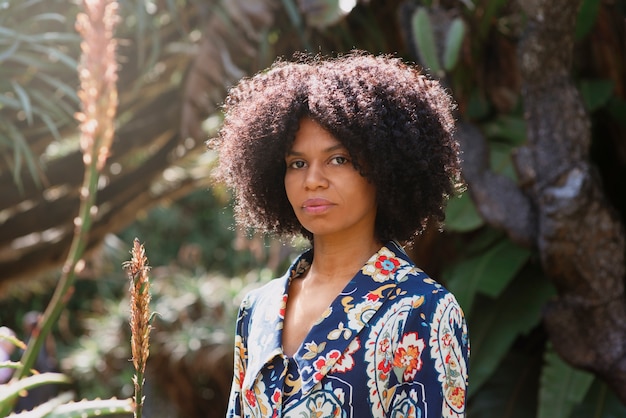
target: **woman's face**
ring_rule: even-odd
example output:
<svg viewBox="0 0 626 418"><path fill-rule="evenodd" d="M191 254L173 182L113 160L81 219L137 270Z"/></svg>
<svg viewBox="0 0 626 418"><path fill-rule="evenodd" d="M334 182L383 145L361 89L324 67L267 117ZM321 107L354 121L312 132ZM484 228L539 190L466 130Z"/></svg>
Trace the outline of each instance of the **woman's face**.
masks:
<svg viewBox="0 0 626 418"><path fill-rule="evenodd" d="M367 236L373 239L376 214L376 198L375 187L355 169L347 149L333 136L320 125L311 119L305 117L301 122L292 147L285 157L286 164L285 185L287 196L299 221L305 229L311 232L316 239L323 237L336 237L342 239Z"/></svg>

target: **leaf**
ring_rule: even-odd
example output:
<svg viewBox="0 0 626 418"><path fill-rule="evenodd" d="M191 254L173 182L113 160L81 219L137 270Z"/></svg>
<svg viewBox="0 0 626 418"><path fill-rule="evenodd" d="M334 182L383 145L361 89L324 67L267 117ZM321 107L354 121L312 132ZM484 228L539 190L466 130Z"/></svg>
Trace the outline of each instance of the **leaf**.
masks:
<svg viewBox="0 0 626 418"><path fill-rule="evenodd" d="M65 23L68 19L63 15L59 13L43 13L33 17L33 20L38 22L45 21L54 21L60 23Z"/></svg>
<svg viewBox="0 0 626 418"><path fill-rule="evenodd" d="M499 116L493 121L483 125L483 131L486 137L490 139L504 139L512 145L517 146L524 144L526 141L526 123L522 117L510 116Z"/></svg>
<svg viewBox="0 0 626 418"><path fill-rule="evenodd" d="M491 298L497 298L519 272L530 256L530 251L514 244L506 238L502 238L498 243L484 252L460 262L444 272L444 279L451 291L456 295L460 305L467 310L471 310L476 294L480 293Z"/></svg>
<svg viewBox="0 0 626 418"><path fill-rule="evenodd" d="M537 418L568 418L574 407L581 403L593 381L594 377L591 373L575 369L563 361L554 350L551 344L548 344L545 351L545 364L543 368L540 380L539 401Z"/></svg>
<svg viewBox="0 0 626 418"><path fill-rule="evenodd" d="M41 404L29 411L23 411L19 413L11 416L14 418L17 417L29 418L40 417L46 417L53 409L59 405L72 401L74 395L70 392L63 392Z"/></svg>
<svg viewBox="0 0 626 418"><path fill-rule="evenodd" d="M513 180L517 181L517 173L513 164L512 152L515 147L505 143L492 141L490 143L490 151L489 155L490 159L490 167L494 172L507 177Z"/></svg>
<svg viewBox="0 0 626 418"><path fill-rule="evenodd" d="M11 415L11 417L18 418L81 418L105 416L109 415L130 414L133 412L132 399L118 399L114 398L101 400L83 400L75 402L71 402L71 393L66 392L46 402L31 410Z"/></svg>
<svg viewBox="0 0 626 418"><path fill-rule="evenodd" d="M419 55L424 66L428 68L433 73L439 75L441 72L441 66L439 61L437 48L433 30L428 13L425 7L419 7L412 17L412 31L415 43L417 47Z"/></svg>
<svg viewBox="0 0 626 418"><path fill-rule="evenodd" d="M443 57L443 65L446 71L452 70L457 64L461 47L463 43L465 35L465 24L462 18L458 17L454 19L447 32L444 52Z"/></svg>
<svg viewBox="0 0 626 418"><path fill-rule="evenodd" d="M306 18L307 25L320 29L323 29L335 24L338 22L356 6L356 0L301 0L298 2L300 11Z"/></svg>
<svg viewBox="0 0 626 418"><path fill-rule="evenodd" d="M481 257L480 270L476 273L481 275L482 279L479 282L478 290L482 293L493 298L499 297L502 291L519 272L529 258L531 253L528 249L523 248L515 244L507 239L503 239L501 242Z"/></svg>
<svg viewBox="0 0 626 418"><path fill-rule="evenodd" d="M38 71L35 76L57 90L63 93L64 97L68 98L78 106L80 102L76 92L76 88L70 86L57 78L52 77Z"/></svg>
<svg viewBox="0 0 626 418"><path fill-rule="evenodd" d="M102 400L86 400L62 405L56 408L49 414L44 418L72 418L95 417L120 414L132 414L133 408L131 399L118 399L113 398Z"/></svg>
<svg viewBox="0 0 626 418"><path fill-rule="evenodd" d="M541 311L546 302L554 295L555 291L548 279L544 277L539 268L530 267L523 270L507 288L498 299L493 300L486 297L481 297L474 301L474 307L468 318L468 325L472 348L472 354L470 367L471 373L471 383L468 388L472 394L478 392L487 379L495 372L501 360L506 354L518 336L527 334L530 330L539 325L541 321Z"/></svg>
<svg viewBox="0 0 626 418"><path fill-rule="evenodd" d="M30 98L28 94L17 82L11 81L12 86L20 102L20 107L24 112L26 116L26 119L29 125L33 125L33 110L31 104Z"/></svg>
<svg viewBox="0 0 626 418"><path fill-rule="evenodd" d="M20 45L20 41L16 39L14 42L12 42L8 48L0 53L0 63L6 60L14 54L18 49Z"/></svg>
<svg viewBox="0 0 626 418"><path fill-rule="evenodd" d="M291 22L294 27L302 27L302 20L297 8L293 0L281 0L281 2Z"/></svg>
<svg viewBox="0 0 626 418"><path fill-rule="evenodd" d="M508 0L492 0L484 3L484 9L480 16L480 22L478 22L478 33L477 38L481 40L485 38L489 33L494 24L494 22L497 18L496 17L501 8L503 8L508 2Z"/></svg>
<svg viewBox="0 0 626 418"><path fill-rule="evenodd" d="M39 167L31 150L29 147L26 139L15 125L9 121L5 121L5 126L11 141L14 152L14 161L13 174L14 180L19 188L21 189L23 185L21 179L22 159L25 159L27 164L28 169L37 187L41 185L41 180L39 174Z"/></svg>
<svg viewBox="0 0 626 418"><path fill-rule="evenodd" d="M579 87L586 108L590 113L606 105L613 94L614 88L614 82L611 80L605 79L581 80Z"/></svg>
<svg viewBox="0 0 626 418"><path fill-rule="evenodd" d="M57 61L65 64L69 68L75 71L78 64L77 60L73 57L69 55L64 53L56 46L34 45L32 47L33 51L36 51L46 56L52 61Z"/></svg>
<svg viewBox="0 0 626 418"><path fill-rule="evenodd" d="M614 392L609 389L606 384L598 379L595 379L587 393L587 395L581 404L576 407L572 412L570 418L617 418L626 416L626 406L619 399Z"/></svg>
<svg viewBox="0 0 626 418"><path fill-rule="evenodd" d="M525 351L517 350L510 350L498 364L497 369L483 386L479 392L475 392L468 403L467 416L483 418L525 418L534 417L536 412L536 389L539 364L535 356ZM470 372L470 387L474 383Z"/></svg>
<svg viewBox="0 0 626 418"><path fill-rule="evenodd" d="M311 50L311 46L303 26L303 21L294 0L281 0L282 5L286 11L292 25L296 30L298 34L298 38L304 47L305 50Z"/></svg>
<svg viewBox="0 0 626 418"><path fill-rule="evenodd" d="M465 113L468 119L473 120L478 120L484 118L488 116L490 111L490 104L488 100L486 100L482 93L476 89L471 92L467 105L466 111Z"/></svg>
<svg viewBox="0 0 626 418"><path fill-rule="evenodd" d="M484 221L479 215L473 202L470 197L467 191L460 196L451 198L448 202L446 209L445 228L447 231L458 232L466 232L474 230L484 225Z"/></svg>
<svg viewBox="0 0 626 418"><path fill-rule="evenodd" d="M586 36L587 36L595 24L599 12L601 0L583 0L580 6L576 23L575 32L575 39L580 40Z"/></svg>
<svg viewBox="0 0 626 418"><path fill-rule="evenodd" d="M14 381L1 385L0 386L0 404L3 405L12 399L15 399L22 391L31 389L48 384L69 383L72 381L65 375L60 373L42 373L40 374L32 375L25 378Z"/></svg>
<svg viewBox="0 0 626 418"><path fill-rule="evenodd" d="M47 116L50 121L55 121L59 124L56 126L61 126L62 124L67 123L71 120L75 120L73 117L78 108L74 108L67 102L58 97L51 95L49 91L35 90L31 90L32 101L38 106L37 109L36 115L42 119Z"/></svg>

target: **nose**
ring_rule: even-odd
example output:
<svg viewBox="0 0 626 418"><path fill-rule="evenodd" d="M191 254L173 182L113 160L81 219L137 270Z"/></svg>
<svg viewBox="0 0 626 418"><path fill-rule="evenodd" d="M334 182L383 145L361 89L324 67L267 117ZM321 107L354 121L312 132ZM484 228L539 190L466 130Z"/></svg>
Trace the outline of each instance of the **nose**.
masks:
<svg viewBox="0 0 626 418"><path fill-rule="evenodd" d="M319 188L324 188L328 187L328 179L324 170L319 164L315 163L310 165L306 171L304 182L305 181L304 185L307 190L315 190Z"/></svg>

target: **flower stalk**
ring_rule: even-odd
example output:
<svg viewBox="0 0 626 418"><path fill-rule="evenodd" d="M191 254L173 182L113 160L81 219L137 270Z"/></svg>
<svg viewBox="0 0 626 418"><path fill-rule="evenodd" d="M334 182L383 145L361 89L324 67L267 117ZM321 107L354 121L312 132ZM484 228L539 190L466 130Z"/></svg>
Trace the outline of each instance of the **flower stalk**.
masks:
<svg viewBox="0 0 626 418"><path fill-rule="evenodd" d="M130 317L132 361L136 372L133 378L135 393L134 397L135 409L134 418L141 418L144 400L143 391L145 369L149 353L149 336L151 328L150 322L151 316L149 306L151 298L150 291L150 285L148 273L150 269L143 245L135 238L133 247L131 251L132 259L124 264L130 283Z"/></svg>
<svg viewBox="0 0 626 418"><path fill-rule="evenodd" d="M79 96L81 103L81 111L75 115L80 125L80 143L85 169L80 196L80 205L78 215L75 219L75 226L73 238L67 258L63 267L61 277L50 302L36 331L21 359L22 368L17 371L14 378L21 379L29 375L45 339L62 312L71 296L76 276L85 265L83 256L88 244L93 217L97 215L96 198L99 175L105 165L113 139L115 118L118 101L116 84L117 80L116 41L114 37L114 29L118 22L118 5L116 0L82 0L82 12L77 15L76 28L83 40L81 44L81 59L78 70L80 82ZM0 408L0 412L4 412L4 408Z"/></svg>

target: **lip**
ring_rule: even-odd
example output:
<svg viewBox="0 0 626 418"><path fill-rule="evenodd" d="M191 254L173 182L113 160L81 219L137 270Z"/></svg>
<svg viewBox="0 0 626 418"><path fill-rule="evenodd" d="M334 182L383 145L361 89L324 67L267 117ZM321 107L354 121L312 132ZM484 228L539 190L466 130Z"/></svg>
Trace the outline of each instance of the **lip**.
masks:
<svg viewBox="0 0 626 418"><path fill-rule="evenodd" d="M305 212L315 214L324 212L330 208L333 204L329 201L325 199L319 198L311 198L313 199L308 199L302 204L302 208Z"/></svg>

